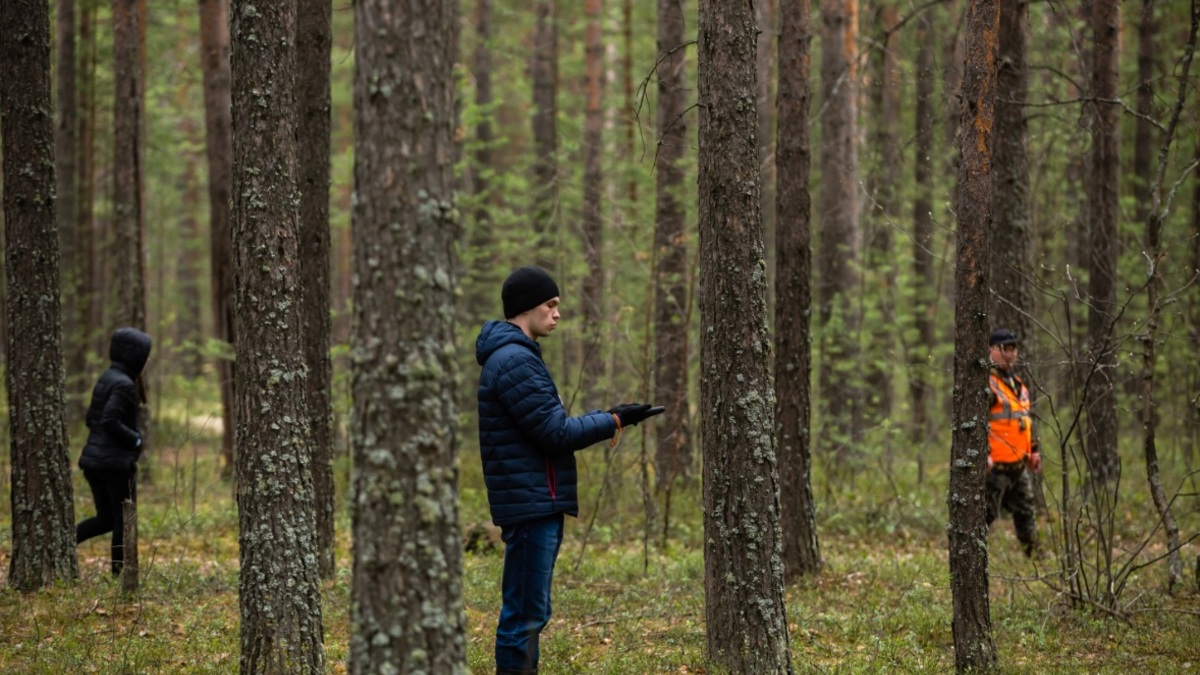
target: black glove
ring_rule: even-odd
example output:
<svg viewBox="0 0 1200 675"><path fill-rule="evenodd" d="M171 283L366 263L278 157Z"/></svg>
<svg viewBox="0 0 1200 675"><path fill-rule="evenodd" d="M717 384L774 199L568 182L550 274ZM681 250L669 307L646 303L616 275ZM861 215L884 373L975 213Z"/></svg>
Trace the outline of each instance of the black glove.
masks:
<svg viewBox="0 0 1200 675"><path fill-rule="evenodd" d="M620 422L622 428L635 425L650 417L660 414L665 411L665 407L652 407L647 404L623 403L607 411L617 416Z"/></svg>

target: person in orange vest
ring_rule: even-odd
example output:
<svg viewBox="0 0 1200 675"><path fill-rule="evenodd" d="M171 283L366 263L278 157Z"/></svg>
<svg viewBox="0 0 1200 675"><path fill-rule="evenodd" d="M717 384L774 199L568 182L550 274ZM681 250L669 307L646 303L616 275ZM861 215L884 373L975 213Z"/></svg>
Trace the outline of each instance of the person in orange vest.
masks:
<svg viewBox="0 0 1200 675"><path fill-rule="evenodd" d="M987 521L989 528L1003 510L1012 514L1017 537L1023 545L1026 556L1032 556L1037 548L1036 515L1031 472L1040 472L1041 464L1038 442L1033 434L1029 389L1015 373L1018 356L1018 342L1014 333L1007 329L997 329L989 337L990 357L993 365L989 374L990 401L989 422L989 457L986 481Z"/></svg>

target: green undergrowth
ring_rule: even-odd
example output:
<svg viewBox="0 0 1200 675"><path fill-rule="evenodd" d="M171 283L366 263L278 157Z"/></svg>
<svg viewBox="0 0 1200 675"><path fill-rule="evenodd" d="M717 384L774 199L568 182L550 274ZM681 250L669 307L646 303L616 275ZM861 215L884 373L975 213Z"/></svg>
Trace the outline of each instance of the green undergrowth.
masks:
<svg viewBox="0 0 1200 675"><path fill-rule="evenodd" d="M239 642L237 518L230 484L219 478L219 462L211 450L196 452L187 446L162 450L154 459L151 482L140 485L140 554L144 568L142 590L126 599L107 573L107 540L94 540L79 546L81 579L28 595L0 589L0 673L229 673L237 670ZM677 487L665 543L659 513L650 545L645 544L634 452L605 459L599 451L582 461L582 518L570 519L555 578L554 616L542 639L542 673L716 673L706 662L702 509L698 480ZM793 665L797 673L949 672L953 670L952 611L944 529L944 479L936 474L922 485L894 481L872 493L864 481L857 489L830 496L816 489L823 569L786 589L786 608ZM1009 521L1001 521L991 537L991 614L1001 673L1186 673L1200 668L1200 600L1189 568L1185 588L1167 596L1162 564L1149 565L1131 578L1122 619L1086 606L1072 607L1061 594L1055 551L1033 563L1021 555ZM492 673L492 637L499 608L502 555L488 517L475 455L464 453L460 515L464 530L478 530L477 546L464 557L464 600L469 633L468 660L471 673ZM348 459L339 462L338 573L324 585L323 615L329 673L346 672L350 595L350 541L345 489ZM0 507L0 566L6 570L11 542L7 499ZM91 515L86 484L75 470L76 517ZM1189 544L1184 559L1194 566L1196 550ZM1048 534L1056 524L1045 516L1039 523ZM1138 517L1121 517L1122 527L1138 525ZM1194 515L1184 514L1186 528L1195 530ZM619 479L602 488L604 473Z"/></svg>

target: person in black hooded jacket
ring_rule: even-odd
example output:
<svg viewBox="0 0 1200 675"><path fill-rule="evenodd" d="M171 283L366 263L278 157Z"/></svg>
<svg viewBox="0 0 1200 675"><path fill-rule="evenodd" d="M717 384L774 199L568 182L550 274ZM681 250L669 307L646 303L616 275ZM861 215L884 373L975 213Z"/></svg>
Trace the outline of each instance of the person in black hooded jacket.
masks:
<svg viewBox="0 0 1200 675"><path fill-rule="evenodd" d="M76 529L77 543L112 531L111 558L111 572L118 575L123 567L123 502L128 499L136 501L136 465L141 453L142 439L138 419L140 396L139 378L148 360L152 345L151 337L137 329L125 327L114 331L110 344L111 366L100 376L93 389L91 402L86 417L89 435L78 462L91 489L97 515L79 522Z"/></svg>

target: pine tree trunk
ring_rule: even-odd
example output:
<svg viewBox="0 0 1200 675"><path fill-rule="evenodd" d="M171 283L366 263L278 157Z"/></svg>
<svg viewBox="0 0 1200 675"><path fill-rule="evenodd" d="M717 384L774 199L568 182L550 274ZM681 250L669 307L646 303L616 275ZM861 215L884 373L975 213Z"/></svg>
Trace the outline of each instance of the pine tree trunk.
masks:
<svg viewBox="0 0 1200 675"><path fill-rule="evenodd" d="M57 32L55 57L57 61L55 120L56 203L61 262L63 348L70 385L66 388L68 427L75 420L81 420L85 410L84 393L86 389L88 342L85 331L87 306L82 297L81 257L84 252L77 237L78 207L78 164L77 160L79 123L75 0L57 0Z"/></svg>
<svg viewBox="0 0 1200 675"><path fill-rule="evenodd" d="M333 446L331 397L332 369L330 358L330 262L331 240L329 210L331 104L330 83L332 32L332 5L330 0L297 0L297 32L298 112L300 123L299 152L300 216L301 291L304 320L304 346L308 377L313 484L315 503L318 567L321 579L332 579L335 570Z"/></svg>
<svg viewBox="0 0 1200 675"><path fill-rule="evenodd" d="M530 250L534 253L534 264L553 270L554 259L548 254L554 247L553 233L557 223L558 195L558 161L556 96L558 83L557 60L557 31L554 0L535 0L536 26L533 38L533 51L530 67L533 90L532 124L534 143L533 228Z"/></svg>
<svg viewBox="0 0 1200 675"><path fill-rule="evenodd" d="M779 11L779 0L759 0L755 3L755 17L758 29L756 42L757 98L757 132L759 165L761 173L760 188L765 257L769 274L774 277L777 263L775 206L776 202L775 136L773 130L777 115L773 86L776 82L775 73L775 61L778 54L776 46L779 35L778 21ZM768 283L767 296L767 310L771 311L775 289Z"/></svg>
<svg viewBox="0 0 1200 675"><path fill-rule="evenodd" d="M117 327L128 326L148 332L144 244L143 171L144 151L144 7L139 0L112 0L115 85L113 115L113 229L115 233L112 274L116 300L116 310L111 322ZM139 463L142 481L148 483L153 481L154 426L149 401L147 372L143 372L138 384L140 397L139 420L143 441L143 458Z"/></svg>
<svg viewBox="0 0 1200 675"><path fill-rule="evenodd" d="M197 215L200 208L200 189L197 177L197 158L194 152L186 152L181 159L184 165L180 185L181 199L180 248L176 278L182 302L175 321L176 341L183 349L181 356L182 373L189 379L201 378L203 372L201 356L199 350L204 341L204 334L201 322L201 296L200 279L203 268L202 248L203 244L201 230ZM192 116L184 116L180 121L180 134L190 146L199 140Z"/></svg>
<svg viewBox="0 0 1200 675"><path fill-rule="evenodd" d="M686 476L692 461L690 453L691 441L688 420L688 308L686 217L683 197L685 172L681 164L687 149L687 118L685 114L685 21L682 3L677 0L658 0L658 47L656 132L659 138L656 161L656 202L654 243L656 250L654 336L655 342L654 377L655 387L653 401L667 409L655 425L657 490L669 490L676 478Z"/></svg>
<svg viewBox="0 0 1200 675"><path fill-rule="evenodd" d="M462 546L458 515L455 383L454 295L457 287L455 249L459 224L453 197L454 81L452 74L457 23L455 2L361 0L356 3L355 176L358 194L353 213L354 267L356 273L353 398L354 492L352 611L349 667L352 673L466 673L466 621L462 599ZM422 32L411 30L419 18Z"/></svg>
<svg viewBox="0 0 1200 675"><path fill-rule="evenodd" d="M51 40L48 2L33 0L6 0L0 4L0 131L3 161L3 211L5 230L5 347L12 482L10 491L12 527L8 582L11 587L25 592L77 577L72 486L66 440L59 276L59 243L55 207L54 121L51 117Z"/></svg>
<svg viewBox="0 0 1200 675"><path fill-rule="evenodd" d="M776 231L777 259L775 321L776 349L774 374L776 397L784 568L787 580L816 572L821 565L811 484L812 445L810 432L811 412L811 276L810 231L811 199L808 186L811 161L808 130L810 91L809 87L811 30L810 0L782 3L780 20L778 104Z"/></svg>
<svg viewBox="0 0 1200 675"><path fill-rule="evenodd" d="M821 117L822 137L820 152L821 188L818 210L819 237L817 287L818 304L816 314L822 343L819 370L820 410L822 449L832 453L838 466L843 467L862 431L861 381L858 372L858 330L860 321L854 296L858 289L857 269L861 252L858 192L857 110L858 78L856 63L849 58L856 53L857 33L857 0L821 0L822 31L821 77L824 111Z"/></svg>
<svg viewBox="0 0 1200 675"><path fill-rule="evenodd" d="M899 19L897 6L890 0L877 2L876 19L876 52L871 54L872 69L871 104L874 111L873 153L877 153L868 178L871 200L869 204L864 246L866 263L862 276L861 309L866 348L862 361L864 365L863 422L867 427L875 427L891 417L894 396L891 391L890 354L895 348L895 303L896 269L892 232L899 220L897 185L901 160L899 149L900 90L899 36L895 29ZM891 463L890 437L884 437L886 462Z"/></svg>
<svg viewBox="0 0 1200 675"><path fill-rule="evenodd" d="M958 214L956 270L955 354L949 504L949 559L953 608L953 637L957 672L986 671L996 668L997 658L990 617L986 506L983 499L988 453L988 363L986 348L989 329L986 311L990 266L992 131L995 120L997 30L1000 19L999 0L974 0L967 11L960 128L960 168L957 193Z"/></svg>
<svg viewBox="0 0 1200 675"><path fill-rule="evenodd" d="M917 339L909 348L909 396L912 403L911 422L909 433L910 445L917 456L918 482L923 483L925 472L925 455L923 447L932 432L930 415L932 392L929 381L932 365L933 325L931 312L937 292L933 266L933 217L934 87L934 49L930 19L924 16L917 20L916 35L917 43L914 154L914 172L915 194L913 204L912 277L913 322Z"/></svg>
<svg viewBox="0 0 1200 675"><path fill-rule="evenodd" d="M241 640L241 670L245 673L324 673L324 651L315 518L306 369L302 330L300 242L296 84L296 0L236 0L230 10L233 144L233 235L237 284L237 326L238 381L236 391L237 496L239 516Z"/></svg>
<svg viewBox="0 0 1200 675"><path fill-rule="evenodd" d="M83 315L81 332L87 354L96 351L101 333L101 296L97 291L97 225L94 212L96 173L95 127L97 122L96 87L97 42L95 26L98 0L85 0L80 23L80 61L78 135L78 193L76 235L80 248L80 302ZM86 404L87 384L81 384L79 403L81 410Z"/></svg>
<svg viewBox="0 0 1200 675"><path fill-rule="evenodd" d="M1025 49L1028 14L1028 0L1005 0L1000 22L993 165L992 206L995 221L991 261L992 294L988 298L992 329L1005 328L1013 330L1021 342L1021 361L1026 364L1036 363L1035 337L1032 333L1034 305L1031 283L1032 275L1029 168L1027 144L1026 103L1030 79L1025 64Z"/></svg>
<svg viewBox="0 0 1200 675"><path fill-rule="evenodd" d="M584 257L588 271L584 280L581 300L586 333L584 354L582 390L589 405L604 399L601 388L605 364L604 334L606 322L602 213L603 180L601 162L603 151L603 48L601 30L601 0L584 0L584 12L586 17L585 38L585 99L583 153L583 210L582 217Z"/></svg>
<svg viewBox="0 0 1200 675"><path fill-rule="evenodd" d="M1119 216L1119 127L1121 104L1118 100L1118 35L1120 18L1118 0L1091 0L1090 17L1093 36L1093 51L1091 63L1091 98L1085 107L1091 122L1092 149L1090 155L1089 202L1091 206L1088 219L1090 227L1088 279L1088 329L1091 351L1083 366L1088 384L1086 393L1087 427L1085 446L1092 481L1114 487L1119 477L1120 461L1117 449L1117 414L1114 382L1112 376L1117 360L1115 337L1118 241L1117 224Z"/></svg>
<svg viewBox="0 0 1200 675"><path fill-rule="evenodd" d="M1147 289L1147 317L1143 339L1142 392L1143 451L1151 497L1158 513L1166 536L1168 578L1167 587L1170 594L1183 585L1180 529L1171 509L1171 502L1163 485L1157 454L1157 404L1155 395L1157 348L1163 303L1160 293L1163 282L1162 264L1168 259L1162 245L1162 230L1168 206L1164 204L1165 179L1170 151L1191 84L1188 74L1193 63L1197 37L1200 27L1200 4L1192 2L1190 32L1180 76L1179 92L1159 152L1159 164L1149 187L1149 199L1145 228L1144 250L1151 264ZM1152 10L1144 6L1146 12L1152 15ZM1151 18L1143 15L1145 22Z"/></svg>
<svg viewBox="0 0 1200 675"><path fill-rule="evenodd" d="M232 159L228 7L229 0L199 0L201 49L204 87L211 253L211 282L214 316L213 335L232 347L236 343L235 314L234 261L230 210ZM234 395L237 366L231 355L216 358L223 413L222 457L224 477L232 477L235 468L234 441L236 425Z"/></svg>
<svg viewBox="0 0 1200 675"><path fill-rule="evenodd" d="M113 0L114 46L114 80L116 84L113 113L114 129L114 185L113 210L117 240L115 247L115 265L117 308L116 323L146 330L146 296L143 248L142 159L144 100L143 94L144 82L140 17L137 0Z"/></svg>
<svg viewBox="0 0 1200 675"><path fill-rule="evenodd" d="M750 3L730 3L723 0L701 0L699 14L699 177L701 352L701 414L707 423L703 435L707 654L716 669L737 673L791 673L783 595L782 541L775 433L775 405L771 374L771 353L766 314L766 271L761 224L758 155L754 133L757 128L755 50L755 20Z"/></svg>

